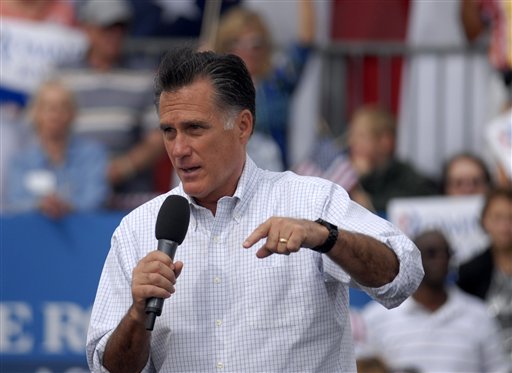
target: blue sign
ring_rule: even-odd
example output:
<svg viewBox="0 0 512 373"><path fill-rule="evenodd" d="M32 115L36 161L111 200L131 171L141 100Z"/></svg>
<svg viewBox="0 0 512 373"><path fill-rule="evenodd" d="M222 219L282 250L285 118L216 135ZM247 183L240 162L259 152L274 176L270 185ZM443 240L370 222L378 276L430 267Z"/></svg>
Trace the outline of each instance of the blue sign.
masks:
<svg viewBox="0 0 512 373"><path fill-rule="evenodd" d="M109 249L112 234L122 218L120 213L75 214L61 220L52 220L36 213L0 217L1 250L0 261L0 372L83 372L88 371L85 355L85 342L91 309L104 260Z"/></svg>

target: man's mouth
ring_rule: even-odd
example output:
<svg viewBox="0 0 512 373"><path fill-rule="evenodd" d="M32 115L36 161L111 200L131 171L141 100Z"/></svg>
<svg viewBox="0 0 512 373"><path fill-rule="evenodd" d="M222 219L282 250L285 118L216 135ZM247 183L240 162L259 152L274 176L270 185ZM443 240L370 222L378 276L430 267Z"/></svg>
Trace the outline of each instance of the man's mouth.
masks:
<svg viewBox="0 0 512 373"><path fill-rule="evenodd" d="M187 168L181 168L182 172L186 174L189 174L200 169L200 167L189 167Z"/></svg>

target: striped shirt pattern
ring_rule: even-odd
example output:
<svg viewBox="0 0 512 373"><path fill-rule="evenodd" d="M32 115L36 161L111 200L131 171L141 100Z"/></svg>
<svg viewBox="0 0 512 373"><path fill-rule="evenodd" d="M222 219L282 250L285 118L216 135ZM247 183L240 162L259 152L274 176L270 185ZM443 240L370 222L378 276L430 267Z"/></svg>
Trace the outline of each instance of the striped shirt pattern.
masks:
<svg viewBox="0 0 512 373"><path fill-rule="evenodd" d="M480 299L466 294L456 288L450 289L448 301L434 313L428 310L411 298L407 300L400 306L392 310L387 310L378 304L370 303L361 313L365 325L366 333L365 342L358 349L363 354L379 355L385 359L392 369L414 368L423 373L431 373L459 372L463 373L490 372L510 372L507 368L496 321L489 316L486 306Z"/></svg>
<svg viewBox="0 0 512 373"><path fill-rule="evenodd" d="M158 129L159 121L153 101L153 85L154 71L146 69L138 69L118 68L104 72L83 66L75 68L64 68L59 71L59 77L75 94L79 110L74 126L74 131L84 136L92 138L103 143L107 148L111 156L123 154L140 141L148 131Z"/></svg>

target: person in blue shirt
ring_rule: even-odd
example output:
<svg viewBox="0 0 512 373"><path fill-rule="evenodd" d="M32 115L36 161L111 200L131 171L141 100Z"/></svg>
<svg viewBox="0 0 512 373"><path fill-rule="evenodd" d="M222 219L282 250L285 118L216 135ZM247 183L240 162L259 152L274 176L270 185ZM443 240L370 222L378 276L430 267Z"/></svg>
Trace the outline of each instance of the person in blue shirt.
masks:
<svg viewBox="0 0 512 373"><path fill-rule="evenodd" d="M65 86L57 81L47 81L41 85L31 106L31 120L34 126L35 135L31 145L14 156L7 175L6 196L6 210L12 212L39 211L51 218L60 218L71 212L98 209L104 203L109 191L106 176L107 154L100 144L86 140L72 134L72 125L76 110L73 95Z"/></svg>

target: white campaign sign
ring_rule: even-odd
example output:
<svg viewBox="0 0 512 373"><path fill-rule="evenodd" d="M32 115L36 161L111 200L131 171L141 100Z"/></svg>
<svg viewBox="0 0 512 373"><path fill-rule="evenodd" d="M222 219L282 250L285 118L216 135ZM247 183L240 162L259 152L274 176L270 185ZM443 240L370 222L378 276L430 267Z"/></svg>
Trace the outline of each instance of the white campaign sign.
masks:
<svg viewBox="0 0 512 373"><path fill-rule="evenodd" d="M87 38L82 32L68 27L52 24L24 21L3 17L0 33L0 51L1 59L0 86L21 93L32 93L42 81L46 79L55 66L78 61L83 57L87 47Z"/></svg>
<svg viewBox="0 0 512 373"><path fill-rule="evenodd" d="M391 200L388 206L388 220L397 226L407 235L412 238L428 229L440 229L446 236L454 251L454 264L458 264L467 260L483 250L488 244L488 240L480 225L480 214L483 202L483 196L452 197L438 196L436 197L400 198Z"/></svg>
<svg viewBox="0 0 512 373"><path fill-rule="evenodd" d="M512 109L510 109L489 123L486 128L486 138L492 153L497 161L499 162L509 178L512 180Z"/></svg>

